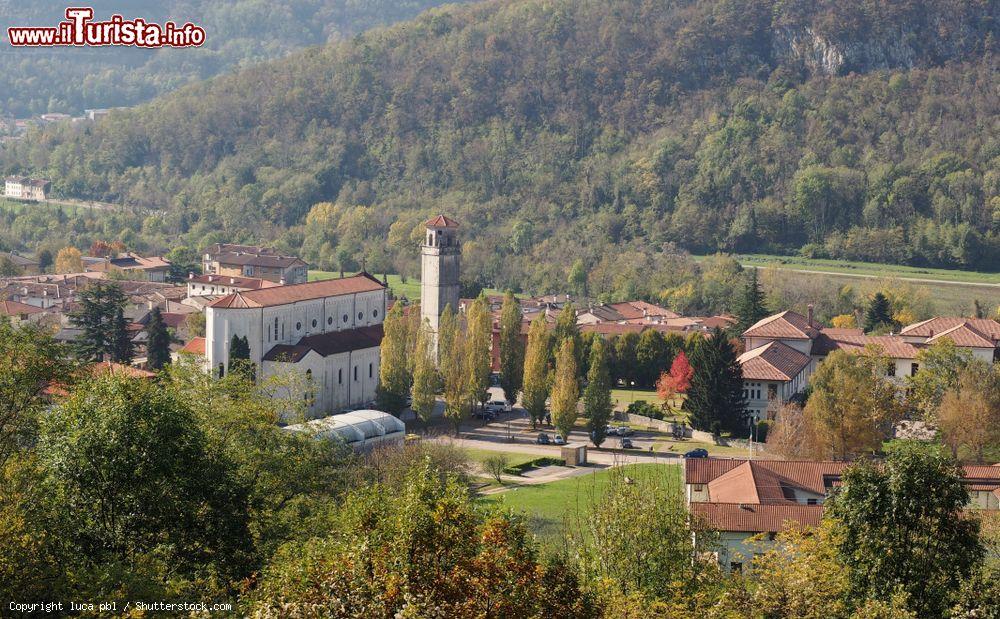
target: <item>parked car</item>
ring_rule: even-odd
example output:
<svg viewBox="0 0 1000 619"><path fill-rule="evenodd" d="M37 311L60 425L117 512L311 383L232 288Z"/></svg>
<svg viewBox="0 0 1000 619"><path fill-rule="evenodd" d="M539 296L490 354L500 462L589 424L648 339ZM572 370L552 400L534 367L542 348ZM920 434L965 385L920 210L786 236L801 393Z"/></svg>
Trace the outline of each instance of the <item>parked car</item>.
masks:
<svg viewBox="0 0 1000 619"><path fill-rule="evenodd" d="M707 450L703 448L696 448L685 453L684 456L686 458L707 458L708 454Z"/></svg>
<svg viewBox="0 0 1000 619"><path fill-rule="evenodd" d="M618 436L630 436L634 434L634 432L632 428L628 426L620 426L618 429Z"/></svg>
<svg viewBox="0 0 1000 619"><path fill-rule="evenodd" d="M494 400L487 403L486 408L489 412L497 415L511 411L511 406L504 400Z"/></svg>
<svg viewBox="0 0 1000 619"><path fill-rule="evenodd" d="M622 438L621 441L621 448L624 449L633 449L634 447L633 443L632 443L631 439L627 438Z"/></svg>
<svg viewBox="0 0 1000 619"><path fill-rule="evenodd" d="M550 442L550 438L548 434L544 433L541 433L537 436L536 443L542 445L548 445Z"/></svg>
<svg viewBox="0 0 1000 619"><path fill-rule="evenodd" d="M554 438L554 444L557 445L565 445L566 441L562 436L557 434Z"/></svg>

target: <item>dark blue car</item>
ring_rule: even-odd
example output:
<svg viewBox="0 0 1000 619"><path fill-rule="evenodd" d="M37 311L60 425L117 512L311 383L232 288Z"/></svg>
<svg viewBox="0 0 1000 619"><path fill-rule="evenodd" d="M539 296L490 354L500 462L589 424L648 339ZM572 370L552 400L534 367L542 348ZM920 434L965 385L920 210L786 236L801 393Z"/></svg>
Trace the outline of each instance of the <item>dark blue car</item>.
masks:
<svg viewBox="0 0 1000 619"><path fill-rule="evenodd" d="M707 458L708 454L707 450L703 448L699 448L686 452L684 455L685 458Z"/></svg>

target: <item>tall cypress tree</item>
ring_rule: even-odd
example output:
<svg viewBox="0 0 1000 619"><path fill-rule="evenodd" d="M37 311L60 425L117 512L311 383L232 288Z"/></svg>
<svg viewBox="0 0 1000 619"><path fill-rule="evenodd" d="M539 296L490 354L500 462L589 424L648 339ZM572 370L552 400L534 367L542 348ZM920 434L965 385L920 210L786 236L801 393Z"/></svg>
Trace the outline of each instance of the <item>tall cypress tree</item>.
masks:
<svg viewBox="0 0 1000 619"><path fill-rule="evenodd" d="M513 404L517 399L523 382L524 352L524 343L521 336L522 312L518 301L509 290L505 295L501 311L499 344L500 350L500 384L504 391L506 400Z"/></svg>
<svg viewBox="0 0 1000 619"><path fill-rule="evenodd" d="M584 406L584 413L587 418L588 430L593 444L598 447L602 444L606 436L607 424L611 417L613 407L611 395L611 384L606 346L602 338L597 338L593 343L590 354L590 365L587 376L588 382L583 394Z"/></svg>
<svg viewBox="0 0 1000 619"><path fill-rule="evenodd" d="M523 405L531 420L533 427L544 418L546 406L545 402L549 395L548 365L549 355L549 337L544 316L540 315L532 322L529 332L524 365L523 394Z"/></svg>
<svg viewBox="0 0 1000 619"><path fill-rule="evenodd" d="M428 323L424 322L418 327L415 351L414 370L411 392L412 402L411 406L415 415L426 424L431 420L436 401L436 393L439 381L431 350L432 336Z"/></svg>
<svg viewBox="0 0 1000 619"><path fill-rule="evenodd" d="M157 306L152 312L149 321L146 326L147 338L147 367L152 370L159 370L170 363L170 352L169 347L171 339L160 310Z"/></svg>
<svg viewBox="0 0 1000 619"><path fill-rule="evenodd" d="M134 356L134 347L131 334L128 330L128 322L125 317L123 308L119 306L115 309L114 318L112 326L112 337L111 360L116 363L125 364L130 364Z"/></svg>
<svg viewBox="0 0 1000 619"><path fill-rule="evenodd" d="M693 373L682 409L689 413L692 427L699 430L716 432L726 430L733 432L739 431L745 402L743 395L743 380L735 349L722 330L716 327L708 336L694 346L689 358Z"/></svg>
<svg viewBox="0 0 1000 619"><path fill-rule="evenodd" d="M764 294L759 284L757 268L752 268L741 296L737 301L735 311L738 320L737 327L741 333L769 314L764 302Z"/></svg>
<svg viewBox="0 0 1000 619"><path fill-rule="evenodd" d="M552 421L558 432L563 438L567 438L576 421L579 396L579 390L573 338L567 338L562 341L557 354L554 383L551 397L552 411Z"/></svg>

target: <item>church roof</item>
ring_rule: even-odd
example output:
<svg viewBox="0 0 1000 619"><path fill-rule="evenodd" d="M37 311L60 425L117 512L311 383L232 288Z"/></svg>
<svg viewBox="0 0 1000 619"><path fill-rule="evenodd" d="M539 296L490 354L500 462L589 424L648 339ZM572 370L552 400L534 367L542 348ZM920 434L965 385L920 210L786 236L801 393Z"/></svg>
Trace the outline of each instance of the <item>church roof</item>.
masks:
<svg viewBox="0 0 1000 619"><path fill-rule="evenodd" d="M425 227L448 228L458 228L460 224L444 215L439 215L425 222Z"/></svg>
<svg viewBox="0 0 1000 619"><path fill-rule="evenodd" d="M349 277L325 280L238 292L222 297L211 303L208 307L234 309L276 306L302 301L349 294L381 290L386 287L375 278L365 272Z"/></svg>
<svg viewBox="0 0 1000 619"><path fill-rule="evenodd" d="M746 380L792 381L810 364L810 357L780 341L773 341L765 345L746 352L739 356L737 360L741 367L742 376Z"/></svg>
<svg viewBox="0 0 1000 619"><path fill-rule="evenodd" d="M370 326L340 331L335 331L302 337L296 345L277 345L273 347L264 355L263 360L268 361L276 361L296 363L302 360L311 350L324 357L345 352L376 347L380 346L383 335L383 326L379 324Z"/></svg>

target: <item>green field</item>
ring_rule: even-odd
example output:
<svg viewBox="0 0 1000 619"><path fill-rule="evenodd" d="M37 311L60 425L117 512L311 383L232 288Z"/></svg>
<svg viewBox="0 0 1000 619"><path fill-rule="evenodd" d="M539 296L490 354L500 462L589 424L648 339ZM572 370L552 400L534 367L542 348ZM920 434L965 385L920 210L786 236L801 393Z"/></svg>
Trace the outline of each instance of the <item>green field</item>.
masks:
<svg viewBox="0 0 1000 619"><path fill-rule="evenodd" d="M566 527L578 526L611 482L620 472L632 476L662 473L670 476L671 481L681 484L681 468L673 464L634 464L621 467L613 474L612 469L604 468L587 474L538 485L522 485L502 493L490 495L481 499L484 504L501 506L524 514L528 517L531 530L549 544L557 542Z"/></svg>
<svg viewBox="0 0 1000 619"><path fill-rule="evenodd" d="M735 255L742 265L785 270L790 281L801 281L805 284L815 283L818 279L827 282L832 287L857 284L864 281L883 279L895 279L908 282L927 289L935 313L942 315L968 315L975 299L990 310L1000 306L1000 273L992 273L846 261L757 254ZM705 260L707 256L695 256L695 260Z"/></svg>
<svg viewBox="0 0 1000 619"><path fill-rule="evenodd" d="M520 465L541 457L537 454L518 452L503 452L492 450L469 448L465 448L464 450L471 461L481 464L488 458L493 456L502 455L506 457L508 467Z"/></svg>

